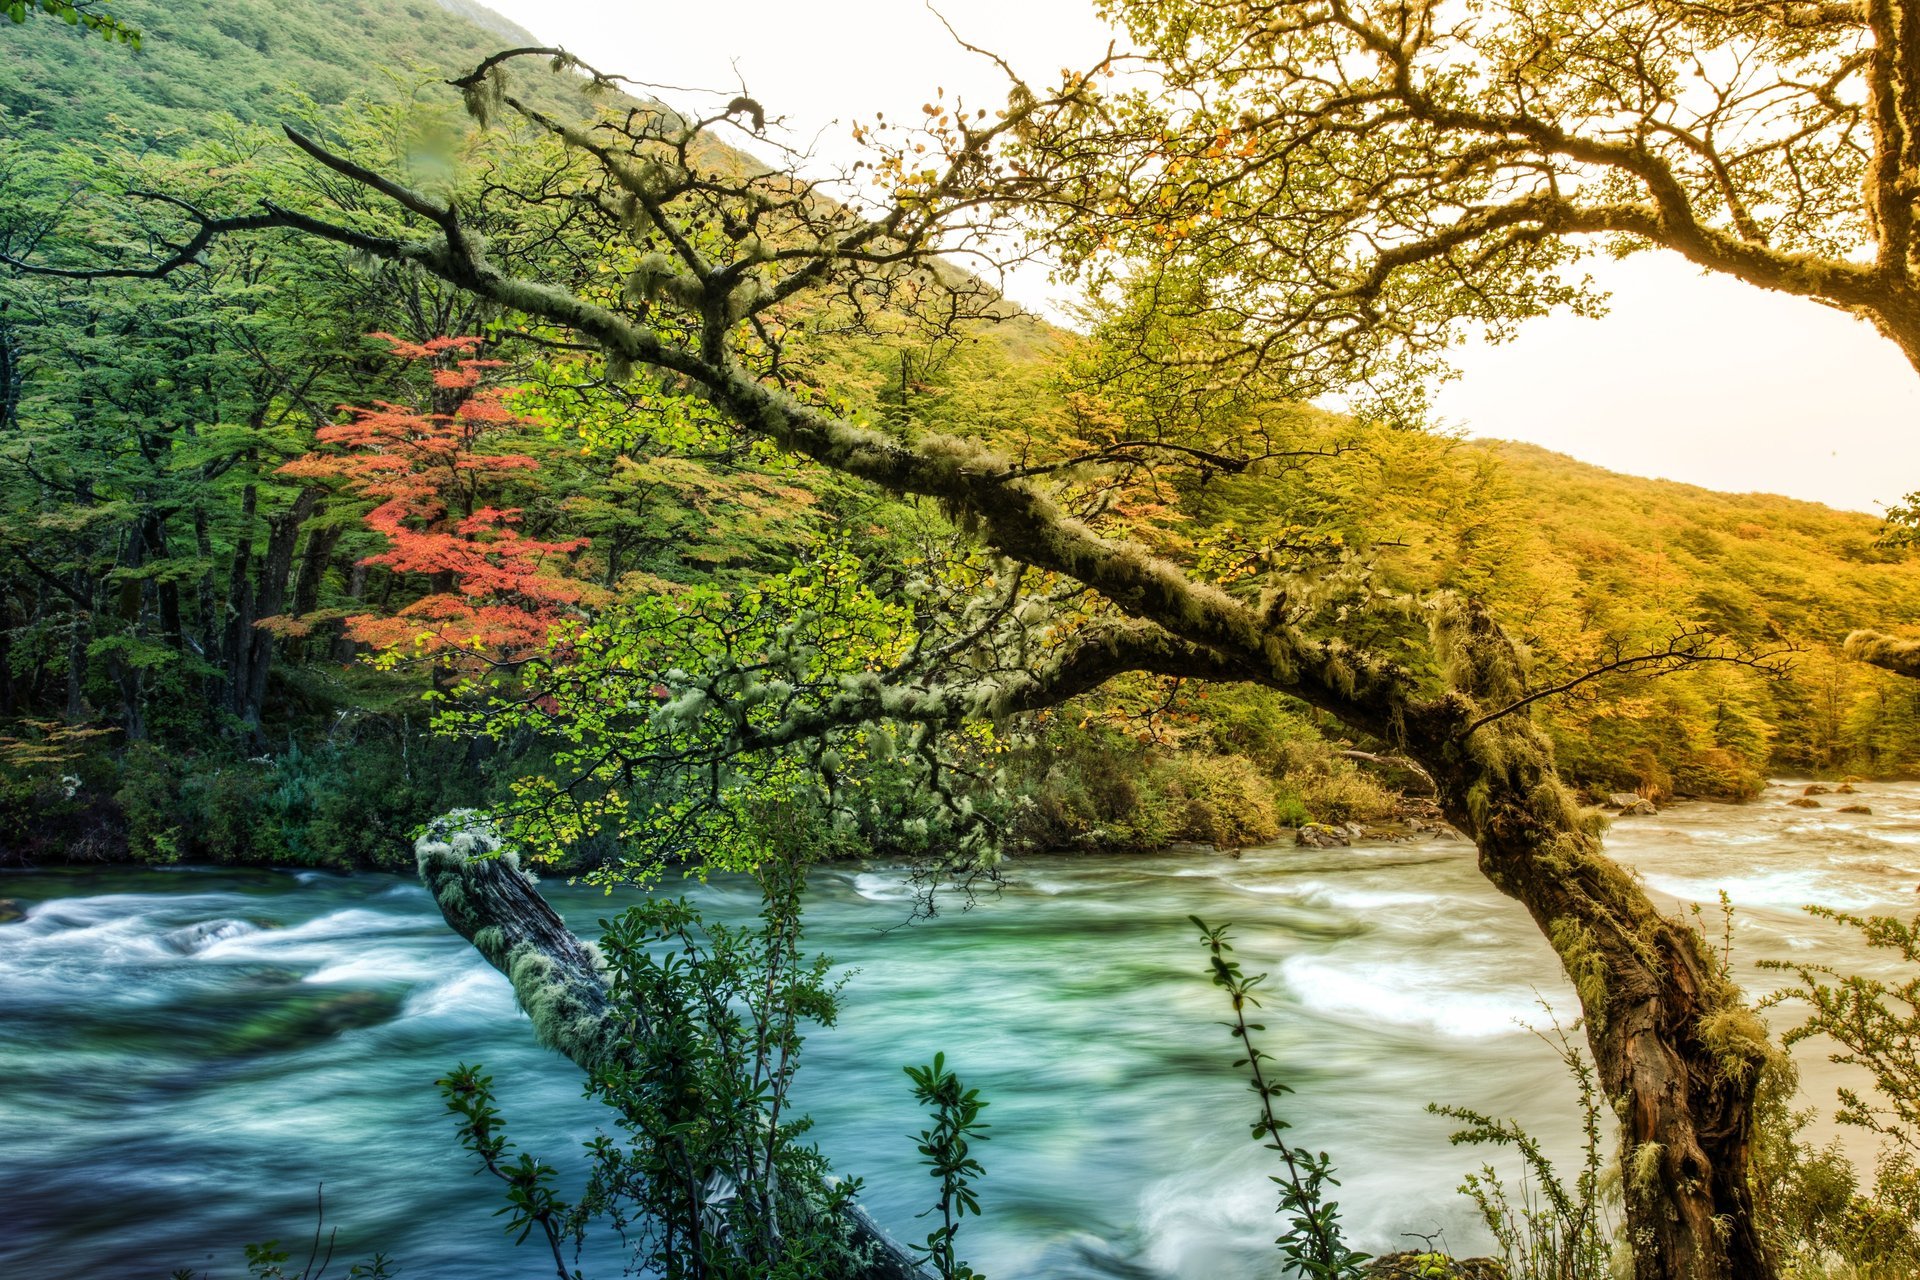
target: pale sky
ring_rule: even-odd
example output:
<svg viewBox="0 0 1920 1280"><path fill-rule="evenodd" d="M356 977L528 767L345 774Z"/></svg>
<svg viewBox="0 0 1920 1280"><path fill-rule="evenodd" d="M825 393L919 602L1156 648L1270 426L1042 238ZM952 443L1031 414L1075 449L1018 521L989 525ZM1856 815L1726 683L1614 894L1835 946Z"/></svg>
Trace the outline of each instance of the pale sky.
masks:
<svg viewBox="0 0 1920 1280"><path fill-rule="evenodd" d="M1560 315L1531 323L1503 347L1469 346L1460 353L1462 376L1438 395L1438 415L1472 434L1530 441L1612 469L1732 491L1768 491L1871 512L1920 487L1920 374L1866 324L1816 305L1703 274L1676 258L1651 254L1622 263L1600 260L1593 273L1614 295L1612 314L1596 322ZM742 80L798 142L818 139L819 154L836 160L856 154L846 130L855 118L914 119L937 85L990 109L1005 99L999 70L958 47L920 0L739 0L661 5L627 0L489 0L498 12L603 69L648 81L735 91ZM1086 0L952 0L942 7L962 37L1000 53L1026 75L1049 80L1064 66L1087 66L1103 52L1110 36ZM1036 273L1011 280L1010 293L1027 306L1050 311L1049 283Z"/></svg>

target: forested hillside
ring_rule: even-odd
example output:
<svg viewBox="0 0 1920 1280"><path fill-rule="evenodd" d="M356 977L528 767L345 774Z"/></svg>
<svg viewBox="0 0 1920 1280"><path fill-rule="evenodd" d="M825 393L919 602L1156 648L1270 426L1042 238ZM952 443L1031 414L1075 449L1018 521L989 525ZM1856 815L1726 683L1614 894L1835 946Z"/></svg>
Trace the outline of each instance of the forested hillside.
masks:
<svg viewBox="0 0 1920 1280"><path fill-rule="evenodd" d="M604 614L741 608L736 581L785 572L797 591L822 591L848 549L910 568L938 561L955 528L935 505L877 500L773 450L740 448L714 431L712 408L670 379L601 377L539 330L422 276L279 233L209 248L197 267L158 279L69 280L11 270L0 281L1 846L8 852L347 862L399 857L411 826L452 803L502 802L567 771L570 748L525 721L474 721L487 677ZM1102 514L1230 589L1281 567L1298 575L1298 600L1420 598L1445 588L1484 598L1533 651L1540 683L1703 627L1736 649L1800 648L1785 677L1730 664L1600 682L1542 709L1571 776L1595 789L1744 797L1769 769L1899 774L1920 767L1920 697L1911 685L1843 661L1835 646L1851 627L1920 622L1920 566L1876 543L1877 521L1779 498L1725 495L1611 474L1523 446L1463 441L1280 407L1258 425L1309 441L1308 455L1184 485L1141 472L1098 496ZM477 131L443 77L526 35L479 6L316 0L195 10L127 0L113 10L146 34L138 51L31 22L0 41L0 254L44 266L142 265L195 231L179 200L219 214L342 196L277 130L288 122L408 171L432 192L538 173L549 143L512 130ZM1011 718L981 799L1023 847L1147 847L1185 838L1240 845L1308 820L1373 820L1394 811L1393 781L1341 752L1380 752L1271 691L1192 690L1141 676L1061 710ZM1025 319L973 324L964 340L838 336L830 320L793 316L796 384L905 439L933 429L1007 445L1080 443L1098 452L1133 408L1075 337ZM645 283L647 264L605 256L558 223L524 261ZM565 68L535 77L541 100L594 110ZM841 835L849 852L885 846L901 828L871 816ZM968 561L938 585L992 581L994 566ZM903 608L905 578L860 587ZM895 784L876 758L860 782L882 796ZM433 717L481 731L437 736ZM568 827L582 857L599 837Z"/></svg>

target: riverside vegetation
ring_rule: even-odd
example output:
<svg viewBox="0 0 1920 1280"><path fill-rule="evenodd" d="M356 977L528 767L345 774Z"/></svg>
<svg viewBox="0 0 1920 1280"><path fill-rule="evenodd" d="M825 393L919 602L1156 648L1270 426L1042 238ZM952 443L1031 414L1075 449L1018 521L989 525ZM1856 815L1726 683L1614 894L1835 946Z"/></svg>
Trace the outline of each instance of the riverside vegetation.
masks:
<svg viewBox="0 0 1920 1280"><path fill-rule="evenodd" d="M750 95L671 107L474 7L225 4L203 15L125 4L16 6L0 63L0 586L0 837L10 857L387 865L436 814L483 808L534 864L613 885L685 868L757 874L771 904L761 933L728 934L663 903L613 924L596 952L553 922L515 863L421 858L446 919L510 978L544 1040L580 1063L627 1138L595 1147L587 1199L564 1205L539 1159L511 1155L477 1068L444 1082L466 1146L506 1186L515 1234L551 1246L603 1217L664 1274L839 1274L873 1263L874 1241L783 1105L801 1021L833 1016L825 970L798 958L799 886L807 864L836 856L910 860L930 911L1024 850L1263 844L1289 825L1391 818L1410 779L1549 939L1576 991L1591 1061L1566 1046L1589 1116L1588 1165L1568 1184L1504 1121L1462 1113L1468 1139L1516 1145L1544 1196L1470 1183L1515 1274L1590 1276L1619 1258L1640 1279L1903 1274L1913 1259L1911 989L1805 970L1812 1021L1876 1078L1842 1113L1891 1144L1870 1189L1836 1155L1799 1146L1781 1051L1698 928L1665 917L1604 852L1579 792L1750 798L1770 769L1902 774L1920 760L1920 685L1902 642L1858 631L1916 621L1911 503L1886 521L1611 476L1544 453L1425 430L1421 402L1459 328L1598 304L1566 270L1594 234L1856 311L1916 360L1914 22L1875 6L1631 4L1591 25L1575 6L1489 11L1448 26L1427 5L1116 2L1104 8L1151 74L1110 86L1107 59L984 108L935 94L918 121L861 123L865 168L819 182ZM1206 931L1292 1214L1282 1264L1321 1277L1373 1266L1339 1242L1329 1159L1290 1148L1244 1012L1253 986ZM934 1117L920 1144L940 1187L926 1264L955 1278L982 1104L936 1058L910 1078ZM1024 244L1085 288L1072 332L1017 315L977 273ZM1598 1095L1620 1119L1615 1233L1603 1214ZM1752 48L1725 90L1703 50ZM1899 921L1857 923L1913 961ZM1633 145L1608 133L1620 113L1645 117ZM1614 85L1621 47L1647 84Z"/></svg>

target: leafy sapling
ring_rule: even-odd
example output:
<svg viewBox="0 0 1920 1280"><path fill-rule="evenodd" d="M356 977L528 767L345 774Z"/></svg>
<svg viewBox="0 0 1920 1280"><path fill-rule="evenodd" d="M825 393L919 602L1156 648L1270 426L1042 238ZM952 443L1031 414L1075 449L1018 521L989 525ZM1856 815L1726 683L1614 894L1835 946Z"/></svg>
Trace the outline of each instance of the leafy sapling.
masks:
<svg viewBox="0 0 1920 1280"><path fill-rule="evenodd" d="M932 1109L933 1126L919 1133L917 1148L931 1176L940 1181L938 1202L920 1216L939 1215L939 1225L927 1235L925 1244L912 1246L925 1255L942 1280L985 1280L984 1276L956 1257L955 1239L966 1214L980 1215L980 1204L971 1184L985 1175L983 1166L971 1155L971 1144L987 1140L980 1114L988 1104L946 1067L944 1053L936 1053L930 1065L905 1067L917 1101Z"/></svg>
<svg viewBox="0 0 1920 1280"><path fill-rule="evenodd" d="M506 1229L520 1245L538 1228L551 1253L558 1280L578 1280L580 1273L567 1267L562 1248L563 1240L578 1229L568 1227L570 1208L552 1189L557 1171L524 1151L516 1153L505 1137L503 1120L493 1100L492 1078L464 1064L437 1082L449 1111L458 1117L461 1145L479 1158L482 1169L504 1183L506 1202L495 1214L507 1217Z"/></svg>
<svg viewBox="0 0 1920 1280"><path fill-rule="evenodd" d="M1351 1249L1342 1237L1337 1202L1327 1199L1326 1188L1339 1186L1329 1154L1303 1151L1287 1143L1281 1134L1291 1126L1277 1112L1277 1099L1293 1092L1288 1085L1268 1073L1273 1059L1252 1043L1251 1032L1266 1030L1264 1025L1247 1021L1247 1009L1259 1005L1252 993L1265 979L1265 974L1247 975L1230 955L1233 947L1226 941L1231 925L1211 926L1195 915L1190 917L1208 949L1213 983L1228 994L1234 1018L1224 1024L1245 1053L1233 1065L1249 1070L1251 1088L1260 1105L1251 1126L1251 1136L1279 1154L1285 1173L1270 1178L1281 1189L1277 1212L1287 1215L1287 1228L1275 1241L1292 1274L1312 1280L1340 1280L1360 1276L1370 1256Z"/></svg>
<svg viewBox="0 0 1920 1280"><path fill-rule="evenodd" d="M1520 1155L1523 1172L1519 1186L1510 1188L1490 1163L1467 1175L1460 1190L1474 1202L1499 1246L1509 1275L1547 1280L1606 1280L1614 1274L1614 1224L1603 1174L1608 1128L1595 1067L1555 1018L1550 1032L1535 1032L1555 1050L1578 1089L1583 1139L1579 1172L1571 1184L1561 1175L1538 1141L1513 1120L1493 1117L1470 1108L1429 1104L1428 1111L1465 1125L1450 1138L1455 1145L1488 1145L1511 1148Z"/></svg>

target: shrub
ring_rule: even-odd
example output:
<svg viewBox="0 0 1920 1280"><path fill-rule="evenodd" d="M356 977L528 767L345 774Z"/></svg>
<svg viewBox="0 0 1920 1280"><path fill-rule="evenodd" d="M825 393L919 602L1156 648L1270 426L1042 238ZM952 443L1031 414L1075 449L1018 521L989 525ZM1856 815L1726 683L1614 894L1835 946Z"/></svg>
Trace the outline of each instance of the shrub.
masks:
<svg viewBox="0 0 1920 1280"><path fill-rule="evenodd" d="M1164 764L1174 835L1180 839L1211 844L1218 848L1237 848L1273 841L1281 824L1275 806L1273 781L1243 756L1179 756Z"/></svg>
<svg viewBox="0 0 1920 1280"><path fill-rule="evenodd" d="M136 861L173 862L182 857L182 828L186 820L180 804L180 779L182 770L172 756L147 742L130 745L122 758L120 784L113 797L123 815L129 856Z"/></svg>

